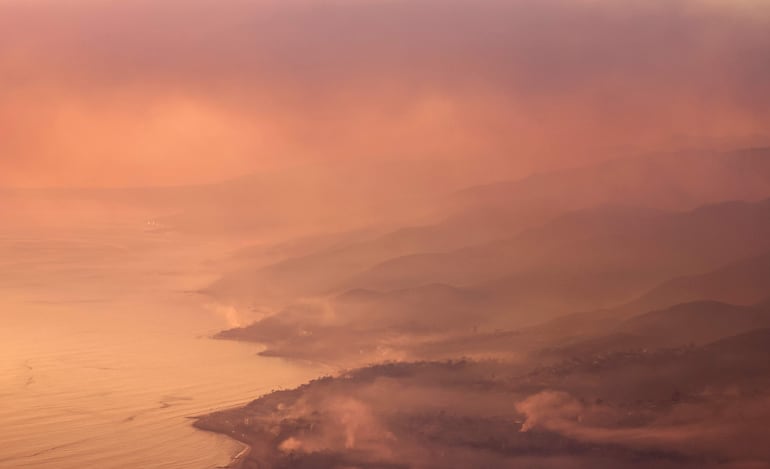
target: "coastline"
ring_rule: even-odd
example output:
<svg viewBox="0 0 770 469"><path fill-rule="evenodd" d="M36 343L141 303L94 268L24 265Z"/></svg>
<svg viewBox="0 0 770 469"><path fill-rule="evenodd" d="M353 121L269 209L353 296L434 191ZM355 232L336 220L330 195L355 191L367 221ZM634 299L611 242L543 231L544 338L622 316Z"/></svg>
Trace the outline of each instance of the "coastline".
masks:
<svg viewBox="0 0 770 469"><path fill-rule="evenodd" d="M243 441L236 438L232 435L226 432L200 425L200 419L205 418L205 416L198 416L196 417L189 417L194 420L192 425L195 429L224 436L240 444L241 446L241 450L231 457L229 462L224 465L218 466L215 469L243 469L245 460L249 457L253 450L251 445Z"/></svg>
<svg viewBox="0 0 770 469"><path fill-rule="evenodd" d="M226 465L221 467L223 469L242 469L245 461L251 453L252 449L250 445L238 440L235 440L242 444L243 448L236 455L232 457L230 462Z"/></svg>
<svg viewBox="0 0 770 469"><path fill-rule="evenodd" d="M282 360L300 364L304 366L312 366L318 369L314 376L293 387L273 389L241 402L224 407L212 409L206 413L191 415L186 418L192 420L192 426L198 430L225 436L242 445L242 449L233 456L227 464L215 467L218 469L245 469L254 465L248 463L255 460L264 461L269 453L268 445L261 440L249 440L239 437L230 426L231 422L227 420L223 421L217 417L224 415L241 415L249 405L275 394L293 394L297 393L310 382L338 373L345 369L342 365L316 361L311 359L280 356ZM250 341L237 341L239 342L254 343ZM226 340L213 338L217 340Z"/></svg>

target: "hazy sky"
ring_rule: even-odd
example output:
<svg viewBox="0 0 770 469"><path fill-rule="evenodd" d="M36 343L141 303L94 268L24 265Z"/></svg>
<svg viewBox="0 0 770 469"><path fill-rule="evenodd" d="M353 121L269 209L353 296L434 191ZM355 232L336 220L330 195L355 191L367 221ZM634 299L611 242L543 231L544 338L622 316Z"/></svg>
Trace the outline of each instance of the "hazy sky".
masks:
<svg viewBox="0 0 770 469"><path fill-rule="evenodd" d="M0 185L80 185L171 184L206 181L309 161L403 159L433 159L512 176L606 157L621 148L663 148L674 142L740 137L764 132L770 119L770 1L757 0L37 0L0 0Z"/></svg>

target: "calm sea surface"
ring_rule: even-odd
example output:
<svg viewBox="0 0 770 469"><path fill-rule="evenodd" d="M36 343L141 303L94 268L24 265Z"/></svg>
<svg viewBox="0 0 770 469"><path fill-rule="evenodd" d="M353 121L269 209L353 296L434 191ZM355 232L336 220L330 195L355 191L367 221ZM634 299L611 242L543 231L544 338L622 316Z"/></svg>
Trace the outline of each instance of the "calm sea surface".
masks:
<svg viewBox="0 0 770 469"><path fill-rule="evenodd" d="M295 386L326 371L316 366L258 357L256 346L208 339L209 335L231 325L239 318L236 312L211 303L206 297L189 292L206 284L215 274L205 259L224 247L135 230L105 230L87 233L0 233L0 468L100 468L212 468L224 465L242 448L225 437L192 429L189 417L216 409L243 403L273 389Z"/></svg>

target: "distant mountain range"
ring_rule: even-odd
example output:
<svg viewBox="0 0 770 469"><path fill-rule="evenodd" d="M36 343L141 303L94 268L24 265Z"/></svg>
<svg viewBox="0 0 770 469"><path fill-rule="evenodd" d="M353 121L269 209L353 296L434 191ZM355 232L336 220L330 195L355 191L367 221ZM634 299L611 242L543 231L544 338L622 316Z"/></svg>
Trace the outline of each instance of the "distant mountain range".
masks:
<svg viewBox="0 0 770 469"><path fill-rule="evenodd" d="M721 200L758 201L770 196L770 148L725 153L661 155L651 157L619 160L587 167L535 176L521 181L473 188L453 195L446 203L448 217L439 223L398 229L382 236L345 243L332 243L332 247L294 257L269 265L240 265L238 270L228 273L207 291L221 299L243 305L266 301L279 306L297 296L316 296L352 288L387 290L409 288L428 283L448 283L459 287L498 282L503 276L515 277L520 270L534 276L531 266L542 267L550 255L552 265L558 258L565 267L557 276L568 277L570 268L585 277L583 266L589 250L595 271L609 263L605 277L619 278L619 273L611 270L627 252L625 262L632 263L647 255L629 243L642 243L649 232L664 241L650 265L637 265L633 273L646 287L664 277L693 273L685 258L679 266L679 251L669 255L674 271L649 274L648 269L661 270L660 258L666 249L678 251L676 242L692 238L692 231L722 229L711 242L738 243L722 256L711 252L698 269L707 270L721 262L729 262L744 248L746 257L756 252L752 247L763 243L752 239L745 248L742 237L749 238L751 234L738 228L731 242L726 223L753 223L751 210L762 211L762 206L721 206ZM630 293L619 287L617 294L608 296L608 302L619 301ZM691 211L689 217L681 213L666 213L672 210ZM713 204L709 209L693 210L703 204ZM708 233L699 233L704 243L708 243ZM555 276L544 268L541 276ZM630 248L615 250L612 243ZM698 246L691 246L689 255L694 255ZM701 248L709 251L714 248L702 243ZM556 306L548 314L565 310Z"/></svg>

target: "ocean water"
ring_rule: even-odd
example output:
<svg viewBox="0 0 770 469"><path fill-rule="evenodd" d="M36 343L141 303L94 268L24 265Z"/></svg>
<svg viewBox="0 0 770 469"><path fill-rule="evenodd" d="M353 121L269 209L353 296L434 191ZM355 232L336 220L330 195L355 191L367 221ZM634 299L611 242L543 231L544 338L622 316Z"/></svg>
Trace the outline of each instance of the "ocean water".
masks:
<svg viewBox="0 0 770 469"><path fill-rule="evenodd" d="M221 313L222 307L191 291L205 284L214 273L206 265L206 257L223 249L198 240L181 240L170 236L118 230L93 233L5 233L0 239L0 468L102 469L119 468L213 468L225 465L241 448L239 444L222 436L193 429L190 417L213 410L241 404L271 390L297 385L326 372L318 366L256 356L258 346L209 339L210 334L234 324L233 312Z"/></svg>

